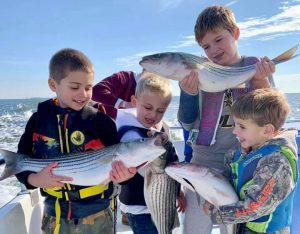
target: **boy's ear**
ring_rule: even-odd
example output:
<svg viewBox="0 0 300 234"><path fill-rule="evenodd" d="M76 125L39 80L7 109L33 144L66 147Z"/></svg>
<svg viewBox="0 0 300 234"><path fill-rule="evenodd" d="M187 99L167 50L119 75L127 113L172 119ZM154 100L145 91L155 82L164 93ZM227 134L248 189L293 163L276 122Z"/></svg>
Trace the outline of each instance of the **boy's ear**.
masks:
<svg viewBox="0 0 300 234"><path fill-rule="evenodd" d="M135 95L132 95L131 98L131 103L133 107L136 107L136 99Z"/></svg>
<svg viewBox="0 0 300 234"><path fill-rule="evenodd" d="M240 35L240 31L239 27L235 27L234 30L233 35L235 40L239 40L238 39Z"/></svg>
<svg viewBox="0 0 300 234"><path fill-rule="evenodd" d="M265 134L266 134L271 137L273 137L273 136L275 132L275 126L274 128L273 124L269 124L271 123L267 124L266 123L265 130Z"/></svg>
<svg viewBox="0 0 300 234"><path fill-rule="evenodd" d="M54 92L56 92L56 83L54 79L50 77L49 76L48 82L49 88Z"/></svg>

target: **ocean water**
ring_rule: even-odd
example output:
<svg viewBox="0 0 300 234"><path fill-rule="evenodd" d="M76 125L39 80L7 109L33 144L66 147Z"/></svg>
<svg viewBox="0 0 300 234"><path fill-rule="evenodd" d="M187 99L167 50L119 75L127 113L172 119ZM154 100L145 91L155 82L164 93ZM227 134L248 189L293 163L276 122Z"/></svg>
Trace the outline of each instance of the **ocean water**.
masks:
<svg viewBox="0 0 300 234"><path fill-rule="evenodd" d="M35 98L29 99L0 100L0 148L12 151L16 151L17 149L18 142L25 128L27 122L29 118L36 109L38 103L46 99L42 98ZM20 190L20 185L14 177L12 177L0 182L0 207L8 201L12 199ZM164 119L168 124L170 126L179 126L177 119L177 113L179 102L179 96L174 96L172 101L165 115ZM289 120L300 120L300 93L291 93L286 95L292 109ZM182 139L182 134L181 130L177 130L172 133L172 139ZM3 164L0 168L0 174L3 169Z"/></svg>

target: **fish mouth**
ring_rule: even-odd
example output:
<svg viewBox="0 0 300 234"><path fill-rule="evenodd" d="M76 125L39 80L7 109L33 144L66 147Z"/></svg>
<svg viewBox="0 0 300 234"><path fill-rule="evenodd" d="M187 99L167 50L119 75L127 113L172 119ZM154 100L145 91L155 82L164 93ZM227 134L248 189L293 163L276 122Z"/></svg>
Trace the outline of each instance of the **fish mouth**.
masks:
<svg viewBox="0 0 300 234"><path fill-rule="evenodd" d="M137 170L141 168L147 164L148 162L149 161L145 161L145 162L141 164L136 167Z"/></svg>
<svg viewBox="0 0 300 234"><path fill-rule="evenodd" d="M141 66L145 61L146 63L148 59L147 56L146 56L142 57L142 58L139 63Z"/></svg>
<svg viewBox="0 0 300 234"><path fill-rule="evenodd" d="M194 190L195 192L195 188L190 181L185 178L182 178L185 182L191 186Z"/></svg>

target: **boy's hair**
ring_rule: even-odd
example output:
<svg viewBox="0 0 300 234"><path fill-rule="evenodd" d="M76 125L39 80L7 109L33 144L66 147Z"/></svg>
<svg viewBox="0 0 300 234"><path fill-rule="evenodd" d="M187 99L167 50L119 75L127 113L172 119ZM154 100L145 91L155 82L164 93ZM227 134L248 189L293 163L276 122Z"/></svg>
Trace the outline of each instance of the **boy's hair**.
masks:
<svg viewBox="0 0 300 234"><path fill-rule="evenodd" d="M93 66L93 65L89 59L81 52L77 50L68 48L65 48L55 53L52 57L50 61L49 68L49 76L59 83L61 80L67 76L69 72L78 71L82 71L88 73L94 73Z"/></svg>
<svg viewBox="0 0 300 234"><path fill-rule="evenodd" d="M233 34L234 30L237 26L235 18L233 12L228 7L224 6L210 6L203 10L199 15L196 22L194 29L195 35L195 39L199 44L207 32L212 31L214 31L221 28L224 29L228 30L229 32Z"/></svg>
<svg viewBox="0 0 300 234"><path fill-rule="evenodd" d="M236 117L240 119L250 119L254 121L257 125L262 126L267 124L271 124L275 127L275 131L279 130L283 125L290 111L290 107L283 93L278 90L274 88L268 88L264 89L258 89L248 93L238 98L233 105L231 109L231 114Z"/></svg>
<svg viewBox="0 0 300 234"><path fill-rule="evenodd" d="M162 95L163 101L167 104L171 103L172 95L172 90L170 82L168 80L157 75L146 71L143 71L137 85L135 93L136 99L137 97L138 99L141 94L146 92L151 94L156 93Z"/></svg>

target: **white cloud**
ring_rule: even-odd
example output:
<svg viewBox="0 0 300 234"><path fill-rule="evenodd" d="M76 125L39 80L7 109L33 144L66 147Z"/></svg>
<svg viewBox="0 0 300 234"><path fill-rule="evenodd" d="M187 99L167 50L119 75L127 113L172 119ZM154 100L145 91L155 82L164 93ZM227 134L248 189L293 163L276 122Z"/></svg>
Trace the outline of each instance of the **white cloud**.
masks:
<svg viewBox="0 0 300 234"><path fill-rule="evenodd" d="M278 14L268 17L257 17L249 18L244 21L237 23L241 30L241 39L246 39L255 37L255 39L263 41L276 39L275 38L292 34L294 35L300 33L300 0L290 1L282 2L282 7L279 8L280 12ZM196 45L194 35L188 35L190 36L185 36L183 40L178 42L177 44L169 47L170 48L174 48L176 49ZM238 1L232 1L227 4L233 5Z"/></svg>
<svg viewBox="0 0 300 234"><path fill-rule="evenodd" d="M238 2L239 1L235 0L228 3L224 5L228 6L231 6Z"/></svg>
<svg viewBox="0 0 300 234"><path fill-rule="evenodd" d="M183 0L159 0L160 10L163 11L170 8L175 8L179 6Z"/></svg>
<svg viewBox="0 0 300 234"><path fill-rule="evenodd" d="M138 65L142 57L148 55L156 53L157 52L150 51L148 52L142 52L129 56L117 58L116 57L116 61L118 65L126 68L134 67Z"/></svg>
<svg viewBox="0 0 300 234"><path fill-rule="evenodd" d="M296 1L282 2L282 7L280 7L281 12L268 18L269 17L262 17L250 18L242 22L239 22L238 24L241 30L241 38L246 39L259 36L257 39L260 40L271 40L277 37L286 36L287 34L291 34L300 33L300 7L299 0Z"/></svg>
<svg viewBox="0 0 300 234"><path fill-rule="evenodd" d="M192 46L197 44L195 40L195 39L194 35L190 35L192 36L187 36L183 38L185 39L181 41L176 45L167 47L170 48L177 49L179 48Z"/></svg>

